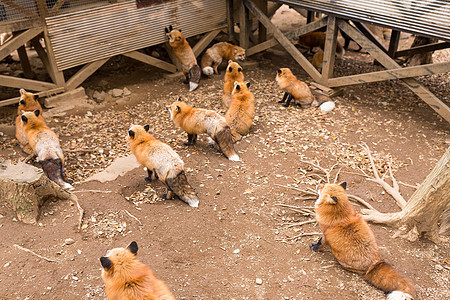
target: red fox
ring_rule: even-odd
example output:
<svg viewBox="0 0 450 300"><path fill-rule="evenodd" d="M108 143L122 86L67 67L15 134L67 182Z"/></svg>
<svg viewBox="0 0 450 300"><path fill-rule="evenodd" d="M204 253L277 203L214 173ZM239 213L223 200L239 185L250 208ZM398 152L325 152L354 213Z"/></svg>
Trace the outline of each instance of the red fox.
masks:
<svg viewBox="0 0 450 300"><path fill-rule="evenodd" d="M185 83L189 83L190 87L190 91L195 90L198 86L200 81L201 75L201 70L197 63L197 60L192 49L184 36L181 32L181 30L175 30L170 26L164 29L169 40L169 43L173 50L175 55L180 62L182 66L182 70L186 78Z"/></svg>
<svg viewBox="0 0 450 300"><path fill-rule="evenodd" d="M316 219L323 233L323 237L315 244L311 244L310 247L314 252L329 244L333 255L343 268L355 272L364 274L364 278L376 287L388 293L387 299L391 300L400 299L414 299L416 295L415 288L411 280L403 274L395 269L390 265L380 259L378 252L378 246L374 235L367 222L363 220L360 214L356 212L348 199L346 192L346 183L339 184L322 184L318 186L319 197L315 203L315 207Z"/></svg>
<svg viewBox="0 0 450 300"><path fill-rule="evenodd" d="M280 89L284 90L285 92L282 100L277 103L283 103L287 100L286 104L283 106L288 107L292 99L299 102L302 108L307 108L313 106L319 106L323 112L327 112L333 110L335 106L334 102L329 100L329 98L321 97L318 99L326 102L320 102L315 98L307 84L297 79L297 78L292 72L289 68L282 68L277 70L276 81Z"/></svg>
<svg viewBox="0 0 450 300"><path fill-rule="evenodd" d="M244 80L243 69L238 63L234 62L231 60L229 60L224 79L224 86L223 90L222 103L224 107L224 108L228 109L230 105L231 100L232 96L232 92L234 88L234 84L236 81L241 82L245 81Z"/></svg>
<svg viewBox="0 0 450 300"><path fill-rule="evenodd" d="M316 31L318 32L311 32L303 35L299 37L298 42L300 45L305 46L311 48L308 50L310 50L315 47L319 47L323 50L324 50L326 38L326 33L324 32L320 32ZM342 58L345 53L345 51L343 47L339 41L336 41L336 55L341 58Z"/></svg>
<svg viewBox="0 0 450 300"><path fill-rule="evenodd" d="M40 114L40 110L36 110L33 112L21 112L21 119L29 144L31 148L37 156L44 172L48 178L56 183L63 188L72 189L72 185L67 180L64 169L64 156L58 139L56 135L45 123L42 118L39 118Z"/></svg>
<svg viewBox="0 0 450 300"><path fill-rule="evenodd" d="M225 118L230 127L232 131L233 139L235 141L240 139L242 135L247 135L253 122L255 114L255 99L253 94L248 90L250 83L245 84L245 83L236 81L234 85L234 89L232 93L232 98L230 106L225 115ZM234 134L233 130L234 131L238 134Z"/></svg>
<svg viewBox="0 0 450 300"><path fill-rule="evenodd" d="M155 139L152 135L148 133L149 125L142 126L138 125L132 125L128 132L128 139L131 150L139 163L147 169L148 175L145 179L150 182L154 179L158 179L164 183L168 189L167 194L163 197L170 200L174 194L192 207L198 207L199 200L194 190L188 182L184 170L184 163L176 152L168 145Z"/></svg>
<svg viewBox="0 0 450 300"><path fill-rule="evenodd" d="M20 97L18 109L18 114L15 121L16 137L23 151L29 154L34 153L30 146L28 142L24 128L22 124L21 115L21 111L32 111L39 110L40 112L39 118L45 123L45 121L42 115L42 108L38 100L38 96L31 93L26 92L24 89L20 89Z"/></svg>
<svg viewBox="0 0 450 300"><path fill-rule="evenodd" d="M196 143L198 133L199 134L206 133L211 138L210 142L217 143L224 155L231 161L239 161L240 159L233 146L231 130L224 117L214 111L198 108L194 108L183 102L180 98L170 106L169 110L171 119L175 125L183 129L188 135L188 142L184 145L192 145Z"/></svg>
<svg viewBox="0 0 450 300"><path fill-rule="evenodd" d="M221 63L223 59L230 60L245 60L245 49L231 44L226 42L221 42L215 44L206 51L202 58L201 63L202 70L204 74L209 76L215 73L220 74L218 68Z"/></svg>
<svg viewBox="0 0 450 300"><path fill-rule="evenodd" d="M312 60L312 64L317 70L321 71L322 69L324 53L323 51L317 51L313 56Z"/></svg>
<svg viewBox="0 0 450 300"><path fill-rule="evenodd" d="M137 259L138 244L134 241L126 248L116 248L107 251L106 255L100 258L102 268L101 276L105 284L105 289L106 295L109 300L176 300L167 286L163 281L156 278L151 268L150 268Z"/></svg>

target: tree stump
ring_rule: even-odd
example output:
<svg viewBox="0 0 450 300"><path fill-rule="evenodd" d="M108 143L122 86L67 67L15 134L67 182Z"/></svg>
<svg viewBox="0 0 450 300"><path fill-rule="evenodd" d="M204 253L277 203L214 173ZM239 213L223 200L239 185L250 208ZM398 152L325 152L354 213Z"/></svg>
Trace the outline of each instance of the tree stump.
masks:
<svg viewBox="0 0 450 300"><path fill-rule="evenodd" d="M3 201L15 211L19 220L28 224L36 224L38 220L40 212L40 207L50 198L63 199L61 200L70 199L70 194L62 189L56 184L47 178L42 170L31 165L21 162L15 165L8 161L0 162L0 201Z"/></svg>

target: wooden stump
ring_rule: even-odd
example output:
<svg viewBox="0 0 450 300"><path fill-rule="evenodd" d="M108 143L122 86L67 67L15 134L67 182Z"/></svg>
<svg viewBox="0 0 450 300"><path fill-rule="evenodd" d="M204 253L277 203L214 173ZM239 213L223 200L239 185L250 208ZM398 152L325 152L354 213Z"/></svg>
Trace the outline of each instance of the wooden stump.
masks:
<svg viewBox="0 0 450 300"><path fill-rule="evenodd" d="M31 165L21 162L15 165L8 161L0 162L0 201L3 201L15 211L19 220L28 224L36 224L40 213L40 208L48 198L55 198L64 200L70 198L70 194L48 179L45 175L42 170Z"/></svg>

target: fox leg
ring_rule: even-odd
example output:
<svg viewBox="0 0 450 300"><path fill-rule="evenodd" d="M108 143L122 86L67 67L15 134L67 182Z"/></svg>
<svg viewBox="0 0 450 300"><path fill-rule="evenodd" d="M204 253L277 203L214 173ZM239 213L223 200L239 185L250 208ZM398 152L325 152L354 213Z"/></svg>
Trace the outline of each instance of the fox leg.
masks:
<svg viewBox="0 0 450 300"><path fill-rule="evenodd" d="M281 100L277 103L284 103L286 100L288 96L288 94L289 93L285 92L282 100Z"/></svg>
<svg viewBox="0 0 450 300"><path fill-rule="evenodd" d="M168 189L167 193L163 195L163 199L168 200L172 199L173 197L173 193L172 191Z"/></svg>
<svg viewBox="0 0 450 300"><path fill-rule="evenodd" d="M158 179L158 177L156 173L157 172L155 172L151 170L147 169L148 175L149 176L144 178L146 182L151 182L156 179Z"/></svg>
<svg viewBox="0 0 450 300"><path fill-rule="evenodd" d="M220 66L221 61L214 61L213 64L213 68L215 73L219 75L220 75L220 72L218 70L219 64Z"/></svg>
<svg viewBox="0 0 450 300"><path fill-rule="evenodd" d="M291 101L293 98L294 97L290 94L288 94L288 96L286 104L282 105L285 107L288 107L289 106Z"/></svg>
<svg viewBox="0 0 450 300"><path fill-rule="evenodd" d="M188 142L184 143L185 147L186 146L194 145L196 143L197 139L197 134L188 134Z"/></svg>
<svg viewBox="0 0 450 300"><path fill-rule="evenodd" d="M328 244L326 240L325 241L325 237L322 236L318 241L317 243L310 244L310 249L316 252L320 250L322 248Z"/></svg>
<svg viewBox="0 0 450 300"><path fill-rule="evenodd" d="M189 84L190 79L189 78L189 73L187 72L183 72L185 76L185 80L182 82L185 84Z"/></svg>

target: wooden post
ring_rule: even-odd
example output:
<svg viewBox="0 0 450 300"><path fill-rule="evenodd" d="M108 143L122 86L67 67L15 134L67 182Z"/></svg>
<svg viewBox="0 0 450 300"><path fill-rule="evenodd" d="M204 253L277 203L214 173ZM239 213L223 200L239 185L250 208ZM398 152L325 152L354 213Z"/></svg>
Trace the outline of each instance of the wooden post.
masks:
<svg viewBox="0 0 450 300"><path fill-rule="evenodd" d="M244 4L245 0L241 0L240 5L240 23L239 25L240 29L240 33L239 37L240 41L240 46L245 49L249 49L249 28L250 24L249 19L249 12L247 8Z"/></svg>
<svg viewBox="0 0 450 300"><path fill-rule="evenodd" d="M401 33L401 32L396 30L392 30L391 35L388 52L389 56L393 58L395 57L395 54L398 48L399 41Z"/></svg>
<svg viewBox="0 0 450 300"><path fill-rule="evenodd" d="M170 42L165 42L164 46L172 62L176 67L178 71L182 71L182 67L181 64L176 57L174 52L172 48L169 43Z"/></svg>
<svg viewBox="0 0 450 300"><path fill-rule="evenodd" d="M335 16L328 16L328 23L326 33L326 37L324 53L323 62L321 84L326 85L329 78L333 77L333 71L334 67L335 57L337 38L338 29Z"/></svg>
<svg viewBox="0 0 450 300"><path fill-rule="evenodd" d="M65 87L65 81L64 77L63 72L58 69L55 58L49 35L48 30L46 27L44 30L44 39L46 47L47 53L47 55L49 59L49 63L50 69L53 75L54 76L50 76L55 79L54 83L59 87Z"/></svg>
<svg viewBox="0 0 450 300"><path fill-rule="evenodd" d="M262 43L262 42L266 41L267 37L267 33L266 29L261 22L259 22L258 29L258 43ZM255 3L258 8L266 15L267 15L267 0L255 0Z"/></svg>
<svg viewBox="0 0 450 300"><path fill-rule="evenodd" d="M103 65L110 58L107 58L89 63L84 66L74 75L68 80L66 86L67 90L71 90L76 88L85 80Z"/></svg>
<svg viewBox="0 0 450 300"><path fill-rule="evenodd" d="M193 51L195 56L198 57L203 50L208 46L221 31L221 29L217 29L207 33L203 36L201 40L197 42L197 44L192 47Z"/></svg>
<svg viewBox="0 0 450 300"><path fill-rule="evenodd" d="M312 11L308 10L307 13L307 23L310 23L314 21L314 11Z"/></svg>
<svg viewBox="0 0 450 300"><path fill-rule="evenodd" d="M227 15L228 35L228 39L229 41L233 41L235 40L235 36L234 25L235 24L234 19L234 9L233 0L227 0L226 2Z"/></svg>
<svg viewBox="0 0 450 300"><path fill-rule="evenodd" d="M26 78L33 79L35 76L34 72L32 71L31 67L26 50L24 46L22 46L17 49L17 52L20 59L20 61L24 75Z"/></svg>

